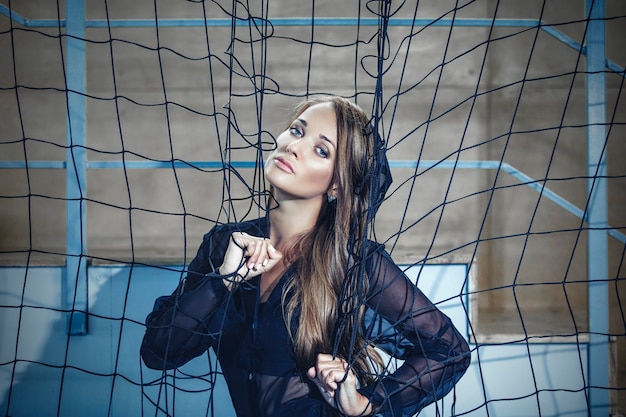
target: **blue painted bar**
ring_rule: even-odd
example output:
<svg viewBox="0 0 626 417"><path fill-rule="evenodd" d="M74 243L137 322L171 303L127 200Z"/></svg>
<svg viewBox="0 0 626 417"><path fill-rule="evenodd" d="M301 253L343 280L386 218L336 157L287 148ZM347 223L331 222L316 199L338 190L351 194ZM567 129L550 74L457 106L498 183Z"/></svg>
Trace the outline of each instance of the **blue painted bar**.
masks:
<svg viewBox="0 0 626 417"><path fill-rule="evenodd" d="M53 19L32 19L26 18L8 8L8 7L0 3L0 14L4 15L12 19L16 23L24 27L36 27L40 28L47 27L59 27L59 20ZM65 20L61 20L61 27L65 27Z"/></svg>
<svg viewBox="0 0 626 417"><path fill-rule="evenodd" d="M626 235L620 232L616 229L609 226L608 231L608 235L614 238L620 242L626 245Z"/></svg>
<svg viewBox="0 0 626 417"><path fill-rule="evenodd" d="M586 15L590 17L587 24L586 41L587 54L586 67L587 121L588 125L587 152L588 197L587 220L590 229L588 233L588 304L590 337L588 363L588 393L591 416L610 416L609 377L609 337L608 240L606 231L608 226L606 163L606 83L604 69L606 61L605 52L605 9L604 0L586 0Z"/></svg>
<svg viewBox="0 0 626 417"><path fill-rule="evenodd" d="M388 26L405 26L423 27L427 26L440 27L449 27L453 25L460 27L518 27L525 28L538 27L547 33L571 48L586 55L586 49L577 42L553 27L541 21L529 19L429 19L389 18ZM90 19L85 21L85 27L90 28L103 28L114 27L119 28L158 27L232 27L232 19L108 19ZM276 27L285 26L309 26L313 23L317 26L378 26L378 18L351 18L321 17L314 20L310 18L276 18L267 20L256 18L235 20L235 26L247 26L252 25L259 26L268 25ZM14 20L14 22L25 27L38 28L66 26L66 20L42 19L33 19L25 18L0 3L0 13ZM618 74L626 76L625 69L610 60L606 60L606 67Z"/></svg>
<svg viewBox="0 0 626 417"><path fill-rule="evenodd" d="M550 35L564 44L577 52L582 52L583 55L585 55L586 50L584 46L581 47L581 44L558 30L553 27L542 23L541 29Z"/></svg>
<svg viewBox="0 0 626 417"><path fill-rule="evenodd" d="M622 77L626 77L626 68L620 66L613 62L609 60L606 60L606 67L610 70L622 76Z"/></svg>
<svg viewBox="0 0 626 417"><path fill-rule="evenodd" d="M47 161L39 160L19 161L0 161L0 169L65 169L66 165L65 161Z"/></svg>
<svg viewBox="0 0 626 417"><path fill-rule="evenodd" d="M498 161L488 161L484 160L474 161L447 161L423 160L419 162L410 160L389 160L390 168L450 169L454 167L461 169L499 169L517 179L523 184L533 189L580 219L584 219L584 211L556 193L545 187L542 183L535 180L509 164ZM225 165L220 161L166 161L86 161L86 169L137 169L190 168L206 170L213 170L224 169ZM65 169L66 164L62 161L0 161L0 169L23 169L27 167L31 169ZM234 169L253 169L257 167L256 161L232 161L228 163ZM622 243L626 244L626 235L609 226L608 231L609 235Z"/></svg>
<svg viewBox="0 0 626 417"><path fill-rule="evenodd" d="M232 27L233 21L229 18L215 19L94 19L85 20L85 27L90 28L100 28L115 27L120 28L135 27L155 27L158 23L158 27ZM499 27L536 27L541 23L533 19L462 19L435 19L423 18L419 19L401 18L389 18L388 26L414 26L418 27L429 26L450 27L454 21L455 26L483 27L493 25ZM311 26L313 22L317 26L379 26L379 18L359 18L319 17L314 18L296 18L280 18L266 19L256 18L235 20L235 26L247 26L252 25L261 26L267 24L273 26ZM16 23L25 27L59 27L59 21L55 19L32 19L26 18L0 3L0 13L13 19ZM62 28L67 24L66 20L60 19ZM540 26L545 26L542 22Z"/></svg>
<svg viewBox="0 0 626 417"><path fill-rule="evenodd" d="M148 169L171 168L186 168L209 169L222 169L226 167L226 164L220 161L133 161L89 161L86 166L90 169L120 169L124 168L131 169ZM256 161L232 161L227 164L234 168L247 169L252 169L257 167Z"/></svg>
<svg viewBox="0 0 626 417"><path fill-rule="evenodd" d="M497 161L421 161L418 165L416 161L389 161L390 167L407 168L445 168L449 169L453 168L464 169L487 169L500 170L519 180L522 184L533 189L577 217L582 219L585 212L574 205L564 198L544 186L543 183L535 180L509 164ZM622 239L626 242L626 236L622 235Z"/></svg>
<svg viewBox="0 0 626 417"><path fill-rule="evenodd" d="M234 22L230 19L161 19L138 19L110 20L98 19L88 20L86 23L88 28L125 27L154 27L157 23L159 27L231 27ZM378 18L359 18L318 17L314 19L306 17L298 18L284 18L262 19L258 18L246 19L235 19L235 26L262 26L266 25L275 27L288 26L310 26L314 24L318 26L372 26L377 27L380 23ZM449 27L454 23L455 26L474 27L484 27L493 25L497 27L536 27L541 22L531 19L474 19L431 19L389 18L388 26L410 26L421 27L426 26Z"/></svg>
<svg viewBox="0 0 626 417"><path fill-rule="evenodd" d="M87 333L87 290L86 243L86 209L85 205L86 189L86 153L85 149L86 119L85 91L86 87L85 30L85 17L84 0L66 0L67 29L65 68L67 92L67 103L68 109L66 135L66 188L67 198L66 207L67 225L66 240L67 244L65 276L66 292L66 307L70 313L68 315L68 332L72 335L83 335Z"/></svg>

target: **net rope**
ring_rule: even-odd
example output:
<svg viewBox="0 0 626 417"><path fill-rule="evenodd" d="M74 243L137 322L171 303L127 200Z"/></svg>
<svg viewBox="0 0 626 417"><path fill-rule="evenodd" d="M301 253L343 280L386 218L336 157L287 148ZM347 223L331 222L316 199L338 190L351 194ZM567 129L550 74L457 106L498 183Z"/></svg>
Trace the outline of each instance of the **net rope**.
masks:
<svg viewBox="0 0 626 417"><path fill-rule="evenodd" d="M370 233L419 284L440 286L428 276L428 266L465 265L459 285L436 303L443 307L453 304L472 349L472 367L450 395L425 410L423 415L543 415L594 415L597 406L617 414L626 412L624 369L618 358L625 350L626 318L623 310L626 195L624 76L622 47L626 9L616 1L601 20L607 28L606 61L601 71L587 71L589 26L598 20L579 11L565 13L549 1L516 9L500 1L401 2L363 1L334 5L314 0L305 6L271 2L180 1L173 5L146 1L128 7L106 0L88 3L85 39L67 35L69 15L60 3L28 7L3 1L0 19L2 133L0 141L0 208L3 237L0 241L0 327L3 337L0 347L0 415L67 415L90 412L100 415L234 415L219 365L211 352L175 371L155 372L142 365L138 347L155 297L171 292L183 277L203 235L214 225L263 217L269 196L264 182L263 161L293 106L305 98L337 93L359 104L376 122L388 152L394 180ZM86 51L86 90L74 92L67 60L67 40L83 43ZM606 84L606 121L590 123L585 87L599 73ZM593 285L604 285L607 295L605 331L593 326ZM589 361L591 339L606 344L606 379L597 379ZM68 196L67 170L79 172L82 161L89 166L78 196ZM84 312L88 325L83 336L67 334L80 317L70 312ZM71 122L85 116L86 138L73 137ZM87 275L89 308L80 307L79 283ZM67 251L65 236L75 230L82 253ZM586 271L601 257L607 274L598 277ZM64 266L71 258L80 264L75 276L64 276ZM603 128L593 150L587 145L589 130ZM606 246L600 254L587 246L603 235ZM78 95L87 102L84 115L70 103ZM590 224L591 211L607 213L604 222ZM76 219L65 210L75 202L82 204Z"/></svg>

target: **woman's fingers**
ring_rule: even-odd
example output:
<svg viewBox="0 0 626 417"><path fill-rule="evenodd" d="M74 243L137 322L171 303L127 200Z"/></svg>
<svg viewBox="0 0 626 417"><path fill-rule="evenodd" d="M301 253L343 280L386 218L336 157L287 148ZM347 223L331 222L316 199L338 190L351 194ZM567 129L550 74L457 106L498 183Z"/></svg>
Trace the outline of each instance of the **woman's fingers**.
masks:
<svg viewBox="0 0 626 417"><path fill-rule="evenodd" d="M244 256L248 258L246 264L247 268L254 271L264 269L266 270L271 268L267 268L272 260L278 260L283 257L270 243L269 239L264 239L252 238L248 243Z"/></svg>
<svg viewBox="0 0 626 417"><path fill-rule="evenodd" d="M258 239L252 239L248 247L246 255L248 256L247 265L248 269L257 270L264 266L266 266L269 259L268 253L270 244L268 239L256 240Z"/></svg>
<svg viewBox="0 0 626 417"><path fill-rule="evenodd" d="M270 269L278 263L283 255L273 247L268 239L252 236L242 232L234 232L231 236L231 241L223 263L228 265L227 269L220 267L220 272L224 274L236 272L243 277L250 278L260 274Z"/></svg>
<svg viewBox="0 0 626 417"><path fill-rule="evenodd" d="M281 252L280 252L276 249L270 244L269 243L268 251L267 253L269 258L264 262L263 267L264 271L267 271L271 269L277 264L280 262L283 256Z"/></svg>
<svg viewBox="0 0 626 417"><path fill-rule="evenodd" d="M368 399L358 392L356 378L353 372L350 370L346 361L340 358L334 358L330 355L326 354L319 354L317 360L316 365L310 368L307 372L308 377L316 383L326 402L346 415L370 415L372 411L372 405Z"/></svg>
<svg viewBox="0 0 626 417"><path fill-rule="evenodd" d="M319 354L317 360L316 366L310 368L307 373L309 377L316 383L322 392L332 397L333 397L340 384L346 379L347 363L342 358L333 358L332 355L324 354Z"/></svg>

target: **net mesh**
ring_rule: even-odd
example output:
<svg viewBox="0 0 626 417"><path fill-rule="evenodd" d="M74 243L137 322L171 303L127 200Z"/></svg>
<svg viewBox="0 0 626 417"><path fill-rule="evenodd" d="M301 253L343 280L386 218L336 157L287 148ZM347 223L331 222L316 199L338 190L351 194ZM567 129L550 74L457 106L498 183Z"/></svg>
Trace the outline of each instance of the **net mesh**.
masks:
<svg viewBox="0 0 626 417"><path fill-rule="evenodd" d="M625 412L623 365L617 361L625 349L626 321L623 308L626 205L624 72L626 7L619 1L607 1L604 18L592 18L583 4L571 7L570 2L428 1L291 2L155 1L89 1L85 9L85 29L76 31L76 3L1 1L0 120L0 234L1 412L7 415L67 415L77 410L113 415L233 414L216 358L196 360L174 373L156 374L142 367L138 353L144 318L156 297L173 290L206 232L215 224L263 216L266 200L262 163L293 106L306 97L336 93L354 101L379 120L395 180L375 220L375 236L419 284L428 267L465 265L458 284L441 304L456 301L460 322L472 344L473 364L451 398L438 404L431 415L531 415L584 415L610 403L611 413ZM600 68L590 67L594 23L605 27ZM594 363L590 340L607 347ZM516 384L509 373L493 368L514 369ZM596 365L607 373L594 375Z"/></svg>

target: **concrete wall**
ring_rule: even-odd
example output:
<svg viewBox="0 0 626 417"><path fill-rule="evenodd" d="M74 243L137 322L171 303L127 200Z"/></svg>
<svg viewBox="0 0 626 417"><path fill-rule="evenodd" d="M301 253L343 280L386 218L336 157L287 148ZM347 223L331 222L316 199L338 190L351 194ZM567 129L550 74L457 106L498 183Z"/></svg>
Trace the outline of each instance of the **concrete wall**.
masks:
<svg viewBox="0 0 626 417"><path fill-rule="evenodd" d="M294 103L307 92L344 94L370 111L376 66L376 27L310 27L278 26L267 29L272 36L260 43L261 34L238 26L235 42L230 27L191 28L95 28L87 30L87 144L89 161L152 160L216 161L225 148L232 161L260 159L257 143L268 149ZM383 123L391 160L450 161L501 160L547 186L582 210L586 204L586 122L584 57L547 33L532 28L466 27L459 24L452 29L444 26L390 27L386 44ZM392 190L377 219L377 235L401 262L471 261L476 284L474 328L478 335L530 333L537 335L570 334L587 330L587 234L579 232L582 221L500 170L396 168ZM188 262L212 222L261 214L251 198L250 188L260 188L259 169L239 169L242 180L228 173L189 169L96 169L88 171L87 251L97 263L145 259L162 262ZM62 54L63 42L56 27L25 31L0 15L0 160L64 160L66 102ZM0 253L3 264L63 264L65 248L65 172L51 169L5 170L0 170ZM583 1L508 1L482 0L459 5L452 1L419 1L416 18L465 18L540 19L581 44L585 30ZM609 222L616 227L624 226L626 198L623 77L607 73L607 119L615 121L607 131ZM87 19L211 18L227 18L234 8L230 2L163 2L87 2ZM607 0L607 57L623 67L626 63L624 1ZM354 2L316 1L315 17L375 17L372 12ZM311 2L268 1L267 10L251 9L249 13L271 17L311 17ZM33 1L12 4L18 14L32 18L55 19L58 13L55 2ZM617 280L611 290L612 334L625 334L619 300L624 284ZM609 238L609 279L623 277L623 244ZM404 4L393 17L414 17L414 5ZM227 205L224 184L239 201ZM239 5L234 13L243 18L247 12Z"/></svg>

